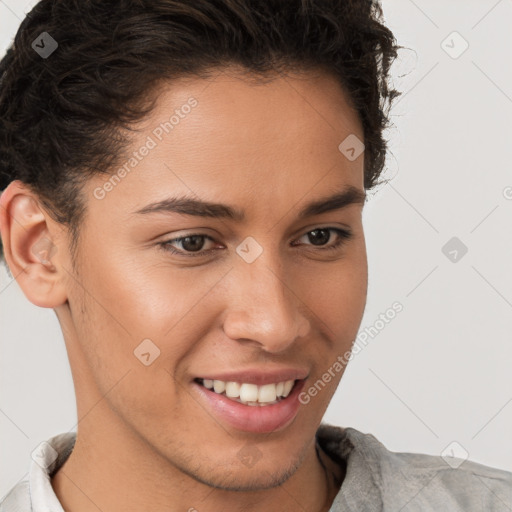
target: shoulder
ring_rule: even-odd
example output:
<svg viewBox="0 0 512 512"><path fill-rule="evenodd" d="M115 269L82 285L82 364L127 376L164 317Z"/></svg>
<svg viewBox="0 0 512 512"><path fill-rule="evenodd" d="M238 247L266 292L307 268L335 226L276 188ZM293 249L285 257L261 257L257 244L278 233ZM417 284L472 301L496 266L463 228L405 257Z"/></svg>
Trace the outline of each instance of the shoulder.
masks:
<svg viewBox="0 0 512 512"><path fill-rule="evenodd" d="M29 483L26 479L17 483L0 502L0 512L26 512L32 510L30 496Z"/></svg>
<svg viewBox="0 0 512 512"><path fill-rule="evenodd" d="M343 459L346 465L346 477L341 489L347 484L345 491L350 494L355 487L366 486L365 490L386 506L397 507L405 512L409 510L448 510L469 512L479 510L493 511L510 510L512 506L512 473L468 460L454 459L445 459L439 456L417 453L395 452L389 450L371 434L366 434L350 427L344 428L322 424L317 432L317 439L333 456Z"/></svg>

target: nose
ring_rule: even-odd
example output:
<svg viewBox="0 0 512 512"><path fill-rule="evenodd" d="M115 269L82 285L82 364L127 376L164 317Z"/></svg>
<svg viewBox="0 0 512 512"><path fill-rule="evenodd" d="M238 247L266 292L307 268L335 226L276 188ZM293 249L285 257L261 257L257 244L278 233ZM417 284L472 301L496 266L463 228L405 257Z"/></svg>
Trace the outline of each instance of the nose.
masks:
<svg viewBox="0 0 512 512"><path fill-rule="evenodd" d="M297 338L305 336L310 332L310 322L303 312L309 310L305 299L285 281L282 270L282 264L277 258L269 255L269 251L265 251L253 263L247 263L243 260L238 261L234 269L230 272L229 295L226 314L224 320L224 333L233 340L252 344L270 353L278 353L284 351L296 342Z"/></svg>

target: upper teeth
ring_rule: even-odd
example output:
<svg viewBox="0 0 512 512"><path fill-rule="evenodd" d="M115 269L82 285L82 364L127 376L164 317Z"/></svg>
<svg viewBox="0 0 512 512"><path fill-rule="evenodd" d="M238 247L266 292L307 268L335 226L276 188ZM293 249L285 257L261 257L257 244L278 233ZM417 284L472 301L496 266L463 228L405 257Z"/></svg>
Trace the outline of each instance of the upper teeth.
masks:
<svg viewBox="0 0 512 512"><path fill-rule="evenodd" d="M219 380L215 380L203 379L203 384L206 388L210 389L219 394L224 393L228 397L249 405L254 405L275 403L281 397L287 397L293 386L295 381L291 380L259 386L250 383L226 382Z"/></svg>

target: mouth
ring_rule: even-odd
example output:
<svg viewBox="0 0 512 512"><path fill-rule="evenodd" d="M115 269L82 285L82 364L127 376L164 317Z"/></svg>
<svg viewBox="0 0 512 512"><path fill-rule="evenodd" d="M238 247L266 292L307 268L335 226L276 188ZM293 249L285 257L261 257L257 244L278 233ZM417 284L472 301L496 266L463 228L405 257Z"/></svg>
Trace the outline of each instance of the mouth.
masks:
<svg viewBox="0 0 512 512"><path fill-rule="evenodd" d="M255 433L267 433L281 431L289 427L296 418L301 405L298 397L305 384L308 375L303 372L285 371L274 375L251 373L238 373L225 376L225 380L204 377L192 379L192 389L199 402L203 404L204 409L219 422L230 428L240 431ZM295 378L299 376L305 378Z"/></svg>
<svg viewBox="0 0 512 512"><path fill-rule="evenodd" d="M254 406L267 406L276 404L287 398L298 381L293 379L279 382L266 384L259 386L253 383L228 381L205 379L200 378L194 380L199 384L217 394L222 395L231 400L245 405Z"/></svg>

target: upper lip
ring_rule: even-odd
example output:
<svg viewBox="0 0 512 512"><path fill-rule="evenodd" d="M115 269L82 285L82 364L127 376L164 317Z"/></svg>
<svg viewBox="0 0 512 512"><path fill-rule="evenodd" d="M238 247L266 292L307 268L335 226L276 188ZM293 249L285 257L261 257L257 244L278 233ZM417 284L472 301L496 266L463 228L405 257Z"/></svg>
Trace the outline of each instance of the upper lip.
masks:
<svg viewBox="0 0 512 512"><path fill-rule="evenodd" d="M301 380L308 377L308 371L303 369L289 368L279 368L271 370L255 369L249 369L235 371L215 373L216 374L204 374L196 378L212 380L220 380L226 382L250 383L260 386L267 384L276 383L292 380Z"/></svg>

